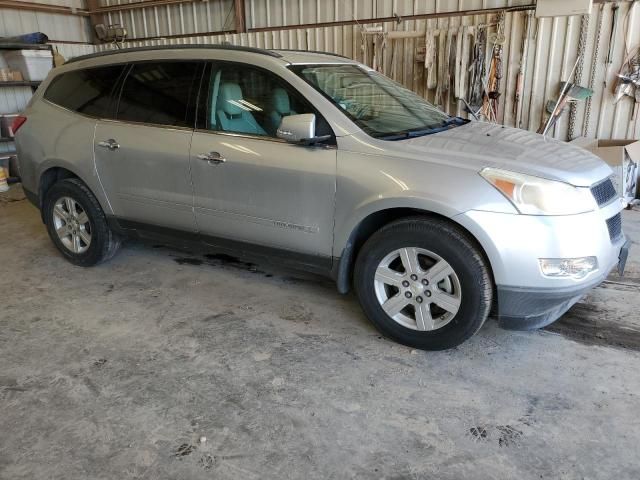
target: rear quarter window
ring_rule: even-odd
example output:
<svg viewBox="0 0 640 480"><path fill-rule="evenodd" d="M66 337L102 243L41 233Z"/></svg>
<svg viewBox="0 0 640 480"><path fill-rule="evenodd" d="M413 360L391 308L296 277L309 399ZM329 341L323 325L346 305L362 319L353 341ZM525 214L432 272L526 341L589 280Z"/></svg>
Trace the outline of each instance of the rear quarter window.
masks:
<svg viewBox="0 0 640 480"><path fill-rule="evenodd" d="M55 104L73 111L94 117L107 118L112 118L112 93L117 82L124 69L124 65L117 65L70 71L54 78L44 94L45 99Z"/></svg>

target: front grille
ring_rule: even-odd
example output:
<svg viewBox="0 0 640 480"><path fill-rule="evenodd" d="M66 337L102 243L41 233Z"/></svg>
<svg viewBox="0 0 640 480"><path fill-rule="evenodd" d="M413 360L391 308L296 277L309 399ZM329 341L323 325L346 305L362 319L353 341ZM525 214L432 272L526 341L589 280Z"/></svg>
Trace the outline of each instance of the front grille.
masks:
<svg viewBox="0 0 640 480"><path fill-rule="evenodd" d="M598 205L601 206L608 203L617 196L615 188L611 178L608 178L603 181L591 187L591 192Z"/></svg>
<svg viewBox="0 0 640 480"><path fill-rule="evenodd" d="M611 241L614 242L618 240L622 235L622 221L621 214L619 213L614 216L606 220L608 230Z"/></svg>

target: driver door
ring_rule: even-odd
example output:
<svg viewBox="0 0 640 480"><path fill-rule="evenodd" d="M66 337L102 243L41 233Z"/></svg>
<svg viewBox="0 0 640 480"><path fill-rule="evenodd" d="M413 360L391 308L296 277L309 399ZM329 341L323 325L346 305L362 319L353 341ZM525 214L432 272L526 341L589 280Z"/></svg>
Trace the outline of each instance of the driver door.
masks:
<svg viewBox="0 0 640 480"><path fill-rule="evenodd" d="M257 245L282 249L308 255L330 265L332 252L337 150L334 145L309 147L292 144L276 137L276 130L283 116L299 113L318 113L293 87L272 72L250 65L232 62L215 62L210 65L205 75L199 111L204 114L192 140L190 158L194 195L194 209L196 222L205 242L216 243L222 238ZM318 119L317 125L325 121Z"/></svg>

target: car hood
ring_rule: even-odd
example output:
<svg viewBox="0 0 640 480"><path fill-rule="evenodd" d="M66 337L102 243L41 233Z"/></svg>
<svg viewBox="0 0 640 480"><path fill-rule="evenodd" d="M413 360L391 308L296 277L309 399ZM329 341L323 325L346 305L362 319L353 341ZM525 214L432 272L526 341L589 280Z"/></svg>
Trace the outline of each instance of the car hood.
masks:
<svg viewBox="0 0 640 480"><path fill-rule="evenodd" d="M438 157L442 160L454 160L478 171L485 167L493 167L566 182L576 186L589 186L613 174L611 168L597 156L581 148L531 132L484 122L470 122L470 123L435 134L395 142L394 149L414 154L425 154L429 157Z"/></svg>

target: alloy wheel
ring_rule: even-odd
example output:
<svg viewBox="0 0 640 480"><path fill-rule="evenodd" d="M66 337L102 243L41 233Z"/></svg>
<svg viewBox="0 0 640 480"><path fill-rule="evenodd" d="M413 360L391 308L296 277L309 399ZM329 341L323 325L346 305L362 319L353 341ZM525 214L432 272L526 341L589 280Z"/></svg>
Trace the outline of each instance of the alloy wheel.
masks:
<svg viewBox="0 0 640 480"><path fill-rule="evenodd" d="M53 222L56 233L62 244L70 251L76 254L81 254L87 251L91 243L92 236L91 231L91 224L88 216L81 204L69 197L61 197L56 202L53 209Z"/></svg>
<svg viewBox="0 0 640 480"><path fill-rule="evenodd" d="M460 281L456 273L449 263L433 252L422 248L408 247L395 250L384 257L376 269L374 281L375 294L381 307L389 317L406 328L421 331L432 331L444 327L455 317L461 306L461 292Z"/></svg>

